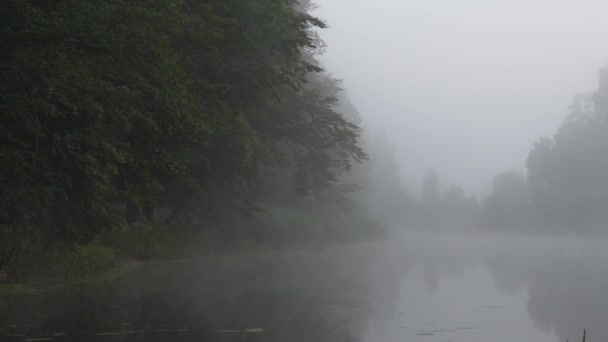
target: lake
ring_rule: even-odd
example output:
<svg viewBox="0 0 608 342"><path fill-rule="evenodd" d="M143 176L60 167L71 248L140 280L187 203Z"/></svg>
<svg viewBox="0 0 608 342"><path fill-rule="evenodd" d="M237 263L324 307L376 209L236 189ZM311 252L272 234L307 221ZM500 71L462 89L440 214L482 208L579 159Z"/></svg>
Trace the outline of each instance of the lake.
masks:
<svg viewBox="0 0 608 342"><path fill-rule="evenodd" d="M608 241L598 238L497 237L468 234L411 234L392 238L389 242L370 242L313 251L298 251L219 256L189 260L140 264L129 274L110 282L41 288L25 293L0 296L0 338L9 341L348 341L380 342L387 341L469 342L482 341L582 341L583 328L587 330L587 342L608 339Z"/></svg>

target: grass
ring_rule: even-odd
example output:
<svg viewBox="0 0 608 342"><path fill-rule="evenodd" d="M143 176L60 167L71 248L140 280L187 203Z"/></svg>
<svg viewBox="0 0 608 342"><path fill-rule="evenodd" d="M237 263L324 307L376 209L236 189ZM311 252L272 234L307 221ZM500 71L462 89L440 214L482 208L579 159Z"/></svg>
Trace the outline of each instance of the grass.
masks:
<svg viewBox="0 0 608 342"><path fill-rule="evenodd" d="M38 289L29 287L21 284L5 284L0 286L0 296L6 296L29 295L36 295L42 292Z"/></svg>
<svg viewBox="0 0 608 342"><path fill-rule="evenodd" d="M97 274L78 275L67 281L70 284L81 284L98 283L107 282L118 278L131 272L135 268L137 264L133 262L127 262L117 265L113 266L102 272Z"/></svg>
<svg viewBox="0 0 608 342"><path fill-rule="evenodd" d="M73 248L63 251L56 252L55 261L56 273L67 279L85 279L91 277L96 277L104 274L115 265L117 260L115 251L109 247L94 243L84 245L74 244Z"/></svg>

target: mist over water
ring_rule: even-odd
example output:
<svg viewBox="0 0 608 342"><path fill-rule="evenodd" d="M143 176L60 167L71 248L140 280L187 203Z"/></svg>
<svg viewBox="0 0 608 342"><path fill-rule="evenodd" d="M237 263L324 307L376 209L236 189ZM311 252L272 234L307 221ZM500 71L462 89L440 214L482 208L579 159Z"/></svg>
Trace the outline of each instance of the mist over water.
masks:
<svg viewBox="0 0 608 342"><path fill-rule="evenodd" d="M84 302L76 295L57 289L47 293L43 302L22 297L16 299L0 298L5 313L10 309L11 316L3 315L3 324L10 323L31 335L49 336L61 332L81 339L106 340L119 337L126 340L175 341L237 341L247 329L246 341L307 341L311 339L319 341L509 341L515 339L538 341L560 341L580 339L584 328L592 340L602 340L607 337L608 299L603 295L608 282L608 270L604 263L607 241L602 239L558 238L512 236L500 237L469 234L414 234L402 236L389 242L365 243L332 248L322 251L272 253L255 255L236 255L146 266L110 287L90 292ZM40 323L31 323L48 316Z"/></svg>
<svg viewBox="0 0 608 342"><path fill-rule="evenodd" d="M0 341L385 342L480 342L491 341L578 342L608 341L608 0L224 0L98 1L2 0L0 8Z"/></svg>
<svg viewBox="0 0 608 342"><path fill-rule="evenodd" d="M417 340L422 337L434 341L484 340L507 341L513 338L538 341L555 341L576 340L582 338L583 328L593 332L593 338L600 340L607 334L604 324L608 310L608 301L602 299L608 275L606 267L602 266L607 241L600 239L557 238L512 236L502 237L445 234L439 235L409 237L409 242L393 247L402 251L395 264L399 264L400 274L396 287L391 309L372 321L366 341L378 341Z"/></svg>

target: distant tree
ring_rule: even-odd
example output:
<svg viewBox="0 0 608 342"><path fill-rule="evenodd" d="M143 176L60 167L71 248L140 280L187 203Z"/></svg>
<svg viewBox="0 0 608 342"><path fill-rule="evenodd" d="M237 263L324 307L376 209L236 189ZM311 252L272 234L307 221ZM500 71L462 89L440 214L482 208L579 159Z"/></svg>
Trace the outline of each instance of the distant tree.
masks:
<svg viewBox="0 0 608 342"><path fill-rule="evenodd" d="M475 228L478 224L480 212L479 203L473 194L468 196L462 187L454 186L449 186L441 200L441 210L440 214L442 225L447 229L468 229Z"/></svg>
<svg viewBox="0 0 608 342"><path fill-rule="evenodd" d="M439 179L438 175L434 170L430 169L425 176L422 187L423 191L420 207L420 221L425 228L429 228L436 229L441 222L441 199Z"/></svg>
<svg viewBox="0 0 608 342"><path fill-rule="evenodd" d="M427 172L423 181L423 190L422 201L427 204L432 205L437 205L440 201L441 197L440 194L440 190L439 179L437 173L431 169L427 171Z"/></svg>
<svg viewBox="0 0 608 342"><path fill-rule="evenodd" d="M388 141L385 132L376 132L375 136L369 144L369 149L373 156L370 162L370 176L369 191L371 195L371 205L375 214L394 226L398 226L405 218L409 197L406 190L401 181L400 170L396 157L396 153L394 145Z"/></svg>
<svg viewBox="0 0 608 342"><path fill-rule="evenodd" d="M529 222L529 205L528 194L525 176L521 172L515 171L508 171L497 175L494 179L491 193L486 199L484 205L484 223L496 228L503 229L517 229L524 228Z"/></svg>
<svg viewBox="0 0 608 342"><path fill-rule="evenodd" d="M458 203L465 202L467 199L465 190L461 187L457 186L450 186L446 191L443 197L443 201L447 203Z"/></svg>
<svg viewBox="0 0 608 342"><path fill-rule="evenodd" d="M536 143L528 156L527 163L529 174L530 197L535 214L540 222L555 229L560 227L578 230L603 229L608 218L608 158L608 87L608 74L603 70L600 74L600 87L594 95L580 95L575 98L568 115L553 138L543 138Z"/></svg>

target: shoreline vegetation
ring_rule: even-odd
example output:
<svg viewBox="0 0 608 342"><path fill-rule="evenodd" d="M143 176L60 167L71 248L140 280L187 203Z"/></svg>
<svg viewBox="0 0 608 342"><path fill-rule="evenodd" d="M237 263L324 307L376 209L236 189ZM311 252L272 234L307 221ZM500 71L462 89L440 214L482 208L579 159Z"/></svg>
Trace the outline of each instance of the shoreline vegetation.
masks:
<svg viewBox="0 0 608 342"><path fill-rule="evenodd" d="M565 120L553 136L539 139L532 147L526 162L527 173L513 170L496 175L487 196L480 198L459 186L440 183L440 174L431 168L423 179L419 196L409 194L401 178L396 148L384 132L371 132L363 118L350 99L341 82L324 69L319 57L327 48L319 33L328 25L315 15L313 0L223 0L97 1L3 0L0 7L2 49L0 53L0 245L0 283L22 283L46 277L74 279L98 276L125 260L180 258L214 253L293 248L317 248L338 243L376 238L396 227L405 231L477 230L492 233L605 235L608 201L608 69L601 70L598 90L576 97Z"/></svg>
<svg viewBox="0 0 608 342"><path fill-rule="evenodd" d="M311 14L316 5L308 0L217 0L107 1L87 0L71 3L52 1L6 0L0 6L3 29L0 35L0 110L3 114L0 142L0 283L24 283L43 278L80 279L102 275L123 261L174 258L222 252L319 246L382 235L386 225L376 218L384 215L374 210L390 200L382 188L403 195L393 156L386 140L375 144L340 82L324 71L318 57L326 48L318 33L327 24ZM375 170L390 170L380 175Z"/></svg>
<svg viewBox="0 0 608 342"><path fill-rule="evenodd" d="M9 280L6 267L0 270L0 295L15 294L35 294L37 286L46 286L59 284L96 283L114 279L127 273L140 264L149 262L178 260L239 253L251 253L299 249L307 250L328 247L332 245L373 240L384 237L385 227L378 222L374 228L369 224L358 238L341 238L331 241L316 233L306 233L309 237L282 241L272 244L265 240L257 241L251 236L224 236L221 231L184 233L177 238L171 229L138 226L103 234L87 244L65 244L49 245L38 242L21 240L19 246L24 255L11 258L17 263L11 268L17 271ZM276 226L273 228L285 230L285 226Z"/></svg>

